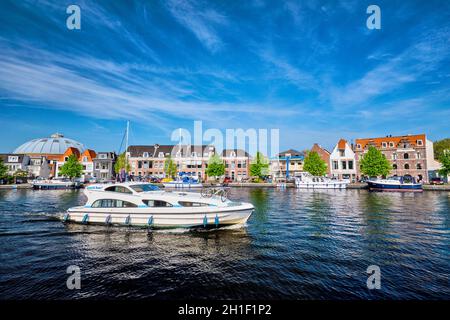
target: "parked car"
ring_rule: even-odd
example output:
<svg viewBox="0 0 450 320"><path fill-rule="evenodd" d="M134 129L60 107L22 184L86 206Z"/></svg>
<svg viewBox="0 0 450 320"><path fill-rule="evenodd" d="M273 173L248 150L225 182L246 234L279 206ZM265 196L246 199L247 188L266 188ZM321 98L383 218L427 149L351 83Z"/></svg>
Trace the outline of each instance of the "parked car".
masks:
<svg viewBox="0 0 450 320"><path fill-rule="evenodd" d="M444 184L444 181L439 177L435 177L431 179L430 184L433 185L440 185Z"/></svg>
<svg viewBox="0 0 450 320"><path fill-rule="evenodd" d="M232 182L232 179L229 177L225 177L223 181L223 183L228 183Z"/></svg>

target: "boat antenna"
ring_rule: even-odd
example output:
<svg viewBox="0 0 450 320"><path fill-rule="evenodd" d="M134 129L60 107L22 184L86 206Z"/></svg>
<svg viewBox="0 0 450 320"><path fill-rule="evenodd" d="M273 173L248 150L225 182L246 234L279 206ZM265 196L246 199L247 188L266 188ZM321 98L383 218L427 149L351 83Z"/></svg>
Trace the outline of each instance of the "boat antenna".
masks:
<svg viewBox="0 0 450 320"><path fill-rule="evenodd" d="M125 162L126 180L128 179L127 165L128 163L128 155L129 137L129 126L130 122L128 120L127 123L126 131L126 135L125 144L126 142L125 149Z"/></svg>

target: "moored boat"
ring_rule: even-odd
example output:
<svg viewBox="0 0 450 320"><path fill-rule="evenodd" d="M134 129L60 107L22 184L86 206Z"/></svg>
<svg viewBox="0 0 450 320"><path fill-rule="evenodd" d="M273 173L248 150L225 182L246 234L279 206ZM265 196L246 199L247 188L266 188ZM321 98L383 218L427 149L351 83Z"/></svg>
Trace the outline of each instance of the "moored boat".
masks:
<svg viewBox="0 0 450 320"><path fill-rule="evenodd" d="M180 172L178 179L174 181L164 182L163 181L163 186L166 188L202 188L203 186L201 182L200 184L198 177L181 173Z"/></svg>
<svg viewBox="0 0 450 320"><path fill-rule="evenodd" d="M82 185L78 182L69 180L70 179L57 179L45 180L37 179L32 181L32 185L34 189L48 190L53 189L71 189L78 188Z"/></svg>
<svg viewBox="0 0 450 320"><path fill-rule="evenodd" d="M170 227L217 227L236 224L243 224L247 221L254 209L253 204L247 203L235 202L219 196L204 197L199 193L160 190L156 185L132 182L109 185L92 185L85 188L85 193L88 198L86 205L70 208L62 219L66 222L124 225L161 228Z"/></svg>
<svg viewBox="0 0 450 320"><path fill-rule="evenodd" d="M374 191L387 191L418 192L422 192L423 190L421 183L416 182L415 178L409 175L403 176L396 176L390 177L386 179L381 179L371 180L367 181L369 188L369 190Z"/></svg>
<svg viewBox="0 0 450 320"><path fill-rule="evenodd" d="M295 184L297 188L304 189L345 189L350 181L348 180L336 180L330 179L326 177L318 177L314 176L307 172L303 172L295 177Z"/></svg>

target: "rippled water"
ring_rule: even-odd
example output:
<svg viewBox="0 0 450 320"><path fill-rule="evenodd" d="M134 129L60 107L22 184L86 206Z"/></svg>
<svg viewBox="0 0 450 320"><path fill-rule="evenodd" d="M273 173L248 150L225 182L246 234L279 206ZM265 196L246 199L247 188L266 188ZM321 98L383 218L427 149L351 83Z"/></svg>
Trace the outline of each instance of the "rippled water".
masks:
<svg viewBox="0 0 450 320"><path fill-rule="evenodd" d="M332 191L312 191L232 188L232 199L252 202L257 208L245 228L232 228L201 232L182 229L149 232L145 230L122 227L64 225L54 218L69 207L85 203L84 195L78 191L0 190L0 299L139 298L174 299L200 298L236 299L450 299L450 194L446 192L425 192L421 194L372 193L362 190ZM368 290L366 284L368 266L373 264L381 267L381 290ZM81 267L81 290L68 290L66 269L70 264Z"/></svg>

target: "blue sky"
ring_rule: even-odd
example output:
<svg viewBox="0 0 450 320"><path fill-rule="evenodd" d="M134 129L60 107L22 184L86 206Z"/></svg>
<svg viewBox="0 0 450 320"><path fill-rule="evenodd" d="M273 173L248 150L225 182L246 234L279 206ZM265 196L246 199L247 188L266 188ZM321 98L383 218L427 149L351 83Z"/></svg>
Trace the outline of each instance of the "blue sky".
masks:
<svg viewBox="0 0 450 320"><path fill-rule="evenodd" d="M171 132L178 127L193 129L193 120L203 120L203 128L280 128L280 148L308 149L315 141L330 149L340 137L348 139L392 134L425 133L433 140L449 137L450 102L450 1L318 1L194 1L182 0L154 1L0 1L0 85L1 129L0 152L8 152L29 139L48 136L58 131L98 151L118 150L127 119L132 121L130 144L170 143ZM81 30L67 30L66 25L66 7L75 3L81 7ZM375 3L381 7L381 30L366 29L366 7Z"/></svg>

